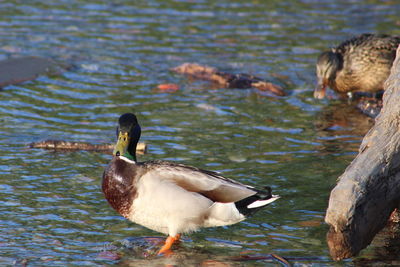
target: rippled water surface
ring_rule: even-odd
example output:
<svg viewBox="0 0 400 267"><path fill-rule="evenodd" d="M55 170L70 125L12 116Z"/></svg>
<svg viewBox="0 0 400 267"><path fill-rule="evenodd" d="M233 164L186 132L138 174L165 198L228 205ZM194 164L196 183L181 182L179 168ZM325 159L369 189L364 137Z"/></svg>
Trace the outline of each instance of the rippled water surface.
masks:
<svg viewBox="0 0 400 267"><path fill-rule="evenodd" d="M284 257L294 264L336 265L329 256L325 238L327 227L323 221L330 189L355 155L362 137L371 125L371 121L347 104L336 101L318 101L311 98L314 82L314 62L319 52L353 35L365 32L382 32L400 35L399 23L400 6L397 1L336 1L325 3L316 0L288 1L139 1L10 1L0 2L0 59L28 55L43 56L73 67L58 75L44 75L33 81L3 88L0 95L0 265L112 265L145 266L172 264L179 266L209 264L255 266L280 265L279 261L266 257L272 253ZM256 186L270 185L282 198L246 221L230 227L208 229L186 236L174 255L168 258L146 256L156 251L161 235L127 221L113 211L103 198L100 187L102 171L111 158L110 154L91 152L57 152L27 148L30 142L53 139L101 144L114 142L116 121L119 115L128 111L137 113L142 126L142 140L149 144L149 151L140 160L158 159L171 160L221 172L225 176ZM233 72L242 72L286 83L289 97L272 97L252 89L240 90L224 89L203 81L197 81L172 73L169 69L185 62L194 62ZM343 262L349 266L368 263L386 263L391 251L385 250L384 240L373 245L356 258ZM180 90L168 93L157 90L157 84L174 83L180 85ZM263 256L265 260L237 262L232 259L241 255Z"/></svg>

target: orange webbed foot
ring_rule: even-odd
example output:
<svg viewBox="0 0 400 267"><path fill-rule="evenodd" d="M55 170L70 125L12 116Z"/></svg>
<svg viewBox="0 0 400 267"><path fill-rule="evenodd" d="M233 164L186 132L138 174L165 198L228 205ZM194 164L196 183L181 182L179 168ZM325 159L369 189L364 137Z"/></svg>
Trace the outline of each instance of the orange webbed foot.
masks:
<svg viewBox="0 0 400 267"><path fill-rule="evenodd" d="M157 255L162 255L160 254L169 255L172 253L171 248L174 243L180 239L180 234L177 234L175 237L169 236L168 237L165 242L165 243L161 249L159 251Z"/></svg>

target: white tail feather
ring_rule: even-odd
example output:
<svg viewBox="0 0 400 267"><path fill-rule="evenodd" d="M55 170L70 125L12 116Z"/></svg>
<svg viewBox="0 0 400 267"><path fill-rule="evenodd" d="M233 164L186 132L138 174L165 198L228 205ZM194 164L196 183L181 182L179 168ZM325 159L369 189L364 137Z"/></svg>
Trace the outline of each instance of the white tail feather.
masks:
<svg viewBox="0 0 400 267"><path fill-rule="evenodd" d="M248 205L247 208L249 209L261 207L271 203L276 200L280 198L280 196L276 195L271 195L273 196L269 199L265 200L258 200Z"/></svg>

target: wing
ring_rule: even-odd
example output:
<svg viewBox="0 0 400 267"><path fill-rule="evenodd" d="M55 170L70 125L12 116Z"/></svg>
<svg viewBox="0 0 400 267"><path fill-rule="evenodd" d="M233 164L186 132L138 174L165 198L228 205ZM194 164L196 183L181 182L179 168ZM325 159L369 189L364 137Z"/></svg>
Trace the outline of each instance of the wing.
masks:
<svg viewBox="0 0 400 267"><path fill-rule="evenodd" d="M335 50L342 54L348 53L354 61L352 65L361 64L369 64L376 63L387 64L391 65L395 57L397 48L400 43L400 36L391 36L382 34L378 35L368 34L364 34L348 40L339 45Z"/></svg>
<svg viewBox="0 0 400 267"><path fill-rule="evenodd" d="M196 192L206 197L215 202L223 202L221 203L235 202L250 196L254 195L258 192L251 187L224 177L214 172L204 170L184 165L161 161L150 161L142 163L145 170L144 179L148 175L155 177L161 181L168 181L190 192Z"/></svg>

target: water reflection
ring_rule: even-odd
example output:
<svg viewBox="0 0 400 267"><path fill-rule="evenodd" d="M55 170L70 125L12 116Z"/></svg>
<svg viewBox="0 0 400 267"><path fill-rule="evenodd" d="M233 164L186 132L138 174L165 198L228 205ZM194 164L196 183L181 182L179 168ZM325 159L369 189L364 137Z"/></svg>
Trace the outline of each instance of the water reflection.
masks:
<svg viewBox="0 0 400 267"><path fill-rule="evenodd" d="M139 266L143 265L150 266L222 266L236 266L246 263L250 264L259 263L267 263L276 265L291 266L294 264L305 264L309 262L321 262L326 261L326 259L315 257L288 257L284 258L277 254L261 254L251 250L244 251L232 252L228 255L223 253L223 247L240 248L240 245L230 244L230 242L223 242L218 246L212 248L200 247L193 247L187 243L192 241L185 238L185 246L178 243L175 247L174 252L165 257L157 257L156 254L160 244L164 243L164 238L158 237L141 237L139 238L131 238L110 244L105 245L102 250L98 253L97 258L105 260L109 260L113 261L118 260L118 265L127 266Z"/></svg>
<svg viewBox="0 0 400 267"><path fill-rule="evenodd" d="M389 222L387 226L379 233L375 237L372 243L372 246L366 249L362 256L357 257L354 261L355 266L376 266L376 259L381 259L383 265L397 265L400 263L400 259L399 255L400 251L400 227L398 223Z"/></svg>
<svg viewBox="0 0 400 267"><path fill-rule="evenodd" d="M349 103L345 101L336 101L331 103L320 112L315 122L315 126L318 133L318 140L321 142L322 146L320 150L327 153L339 153L343 151L358 151L359 144L361 139L374 124L374 119L371 118L361 113L356 107L356 103Z"/></svg>

